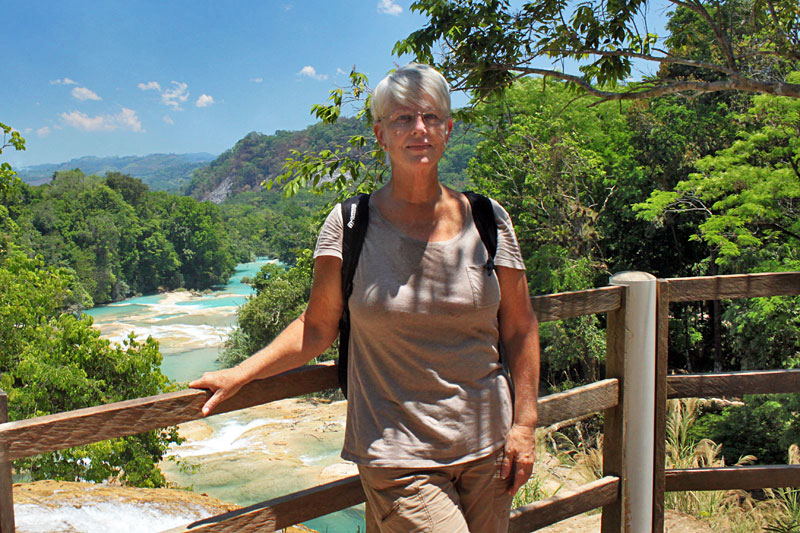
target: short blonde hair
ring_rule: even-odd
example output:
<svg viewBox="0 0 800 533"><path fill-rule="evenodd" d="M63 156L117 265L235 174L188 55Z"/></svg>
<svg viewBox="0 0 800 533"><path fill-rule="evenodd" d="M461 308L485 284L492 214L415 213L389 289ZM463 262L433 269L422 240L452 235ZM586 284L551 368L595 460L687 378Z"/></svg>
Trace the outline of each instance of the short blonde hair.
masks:
<svg viewBox="0 0 800 533"><path fill-rule="evenodd" d="M371 101L372 112L374 120L378 121L387 116L390 108L394 104L404 106L413 107L421 105L425 96L432 98L436 111L449 117L450 111L450 87L443 75L433 68L427 65L412 62L386 76L374 89Z"/></svg>

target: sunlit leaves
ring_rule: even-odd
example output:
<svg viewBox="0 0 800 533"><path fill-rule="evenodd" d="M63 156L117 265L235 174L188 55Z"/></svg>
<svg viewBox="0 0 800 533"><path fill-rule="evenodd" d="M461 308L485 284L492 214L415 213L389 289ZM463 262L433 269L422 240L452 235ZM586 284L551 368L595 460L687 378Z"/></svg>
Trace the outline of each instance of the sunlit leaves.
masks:
<svg viewBox="0 0 800 533"><path fill-rule="evenodd" d="M427 25L395 44L394 52L399 55L408 54L440 68L457 89L470 90L479 99L503 90L521 76L543 75L569 81L577 91L586 91L603 99L643 98L672 93L697 94L734 88L768 94L789 94L800 97L800 85L787 83L780 66L800 59L798 0L759 2L732 0L716 3L674 1L676 10L669 28L673 32L666 41L667 47L659 46L659 37L648 31L648 6L644 0L602 2L589 0L576 3L554 0L524 3L520 9L504 1L480 2L472 0L419 0L410 7L427 18ZM629 83L635 59L663 66L659 77L637 84ZM709 83L721 77L731 81L727 86ZM663 69L677 63L681 70L670 73ZM707 76L713 70L717 78Z"/></svg>
<svg viewBox="0 0 800 533"><path fill-rule="evenodd" d="M742 254L744 249L779 245L789 241L800 247L800 102L794 99L768 96L757 96L748 112L738 117L743 128L738 140L729 147L696 162L697 172L677 184L674 191L656 191L646 203L636 206L643 218L656 219L664 213L699 212L705 216L694 238L701 239L719 252L718 262L725 263Z"/></svg>
<svg viewBox="0 0 800 533"><path fill-rule="evenodd" d="M384 161L385 154L374 139L368 139L364 134L352 134L343 144L335 144L322 150L312 151L293 150L283 163L283 172L274 178L265 180L262 185L268 189L280 185L285 197L294 196L303 188L308 188L314 191L333 191L343 198L355 192L369 191L375 188L382 180L387 171ZM353 69L350 75L350 85L347 89L339 88L332 90L329 94L329 103L312 105L312 114L326 124L332 124L338 121L344 108L354 109L356 118L364 121L367 128L371 127L373 123L370 107L371 92L365 75Z"/></svg>
<svg viewBox="0 0 800 533"><path fill-rule="evenodd" d="M16 151L25 150L25 140L18 131L14 130L9 126L0 122L0 130L2 130L3 139L0 145L0 155L3 151L6 147L13 147ZM0 164L0 194L4 193L8 188L19 182L19 178L8 163L4 162Z"/></svg>

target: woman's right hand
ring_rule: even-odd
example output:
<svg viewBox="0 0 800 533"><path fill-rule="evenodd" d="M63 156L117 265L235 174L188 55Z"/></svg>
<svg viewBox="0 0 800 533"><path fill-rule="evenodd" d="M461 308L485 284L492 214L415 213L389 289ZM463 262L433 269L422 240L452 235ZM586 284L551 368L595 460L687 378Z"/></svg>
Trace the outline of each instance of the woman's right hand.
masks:
<svg viewBox="0 0 800 533"><path fill-rule="evenodd" d="M213 393L203 406L202 409L203 416L208 416L222 402L234 396L247 381L237 366L232 368L210 372L206 372L199 378L189 383L189 387L193 388L210 390Z"/></svg>

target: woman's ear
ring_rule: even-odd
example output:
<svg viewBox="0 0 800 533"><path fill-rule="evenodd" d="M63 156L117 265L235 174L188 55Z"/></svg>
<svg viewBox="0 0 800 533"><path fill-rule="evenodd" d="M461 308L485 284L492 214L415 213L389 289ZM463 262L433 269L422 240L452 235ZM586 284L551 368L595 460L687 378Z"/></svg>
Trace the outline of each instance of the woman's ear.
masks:
<svg viewBox="0 0 800 533"><path fill-rule="evenodd" d="M386 145L384 133L382 127L378 122L373 125L373 130L375 134L378 143L380 147L385 151L387 147Z"/></svg>

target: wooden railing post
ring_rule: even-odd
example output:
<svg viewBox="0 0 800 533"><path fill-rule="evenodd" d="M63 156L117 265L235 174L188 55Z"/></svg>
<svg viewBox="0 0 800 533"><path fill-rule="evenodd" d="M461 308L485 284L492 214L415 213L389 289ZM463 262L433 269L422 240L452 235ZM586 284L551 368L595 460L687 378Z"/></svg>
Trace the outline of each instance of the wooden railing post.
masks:
<svg viewBox="0 0 800 533"><path fill-rule="evenodd" d="M653 524L652 529L654 533L663 533L665 512L664 504L665 486L666 430L667 404L668 334L669 326L670 287L668 280L659 280L657 286L656 333L656 370L654 432L654 468L653 491Z"/></svg>
<svg viewBox="0 0 800 533"><path fill-rule="evenodd" d="M0 442L0 533L14 533L15 527L13 500L13 487L11 469L11 463L8 459L8 445ZM0 388L0 423L4 423L8 421L8 399L6 393Z"/></svg>
<svg viewBox="0 0 800 533"><path fill-rule="evenodd" d="M601 521L601 533L619 533L623 531L624 519L623 484L626 476L624 455L625 447L625 427L623 414L625 361L625 312L627 296L627 290L623 297L619 308L608 312L607 317L606 340L606 378L615 378L619 380L619 401L616 407L604 410L603 463L603 476L617 476L620 480L619 493L615 502L603 507Z"/></svg>
<svg viewBox="0 0 800 533"><path fill-rule="evenodd" d="M621 479L619 504L603 513L603 533L618 532L646 532L652 529L653 494L653 462L655 371L655 332L656 277L644 272L623 272L612 277L610 284L627 288L622 312L609 313L607 336L607 377L616 377L621 383L619 405L605 416L611 416L606 434L611 440L604 443L604 475L615 475Z"/></svg>

